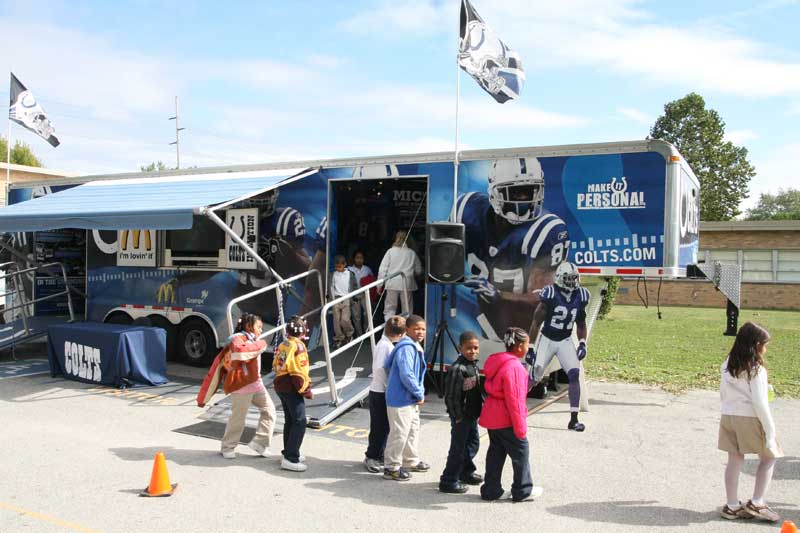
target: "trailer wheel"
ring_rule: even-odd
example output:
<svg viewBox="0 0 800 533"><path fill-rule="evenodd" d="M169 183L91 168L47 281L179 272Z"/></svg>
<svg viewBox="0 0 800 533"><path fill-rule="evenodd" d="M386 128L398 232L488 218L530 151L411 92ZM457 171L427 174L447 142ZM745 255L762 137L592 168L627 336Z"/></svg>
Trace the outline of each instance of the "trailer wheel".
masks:
<svg viewBox="0 0 800 533"><path fill-rule="evenodd" d="M132 317L126 313L121 311L117 311L112 313L104 319L104 323L123 325L132 325L133 321Z"/></svg>
<svg viewBox="0 0 800 533"><path fill-rule="evenodd" d="M210 365L217 353L215 339L213 332L206 322L201 319L195 318L190 318L183 322L180 328L178 337L179 347L183 361L188 365L201 367Z"/></svg>
<svg viewBox="0 0 800 533"><path fill-rule="evenodd" d="M160 315L149 315L148 317L153 327L164 329L166 332L166 352L167 360L177 360L180 356L177 340L178 334L177 327L166 318Z"/></svg>

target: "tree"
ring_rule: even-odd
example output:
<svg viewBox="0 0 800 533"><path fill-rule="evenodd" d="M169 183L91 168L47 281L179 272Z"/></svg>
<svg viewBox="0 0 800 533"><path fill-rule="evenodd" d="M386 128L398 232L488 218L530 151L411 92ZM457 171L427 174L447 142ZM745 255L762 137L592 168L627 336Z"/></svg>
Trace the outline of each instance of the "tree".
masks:
<svg viewBox="0 0 800 533"><path fill-rule="evenodd" d="M664 106L664 114L657 119L650 132L651 137L672 143L689 163L700 182L701 220L716 221L729 220L740 214L738 207L741 201L748 197L748 185L756 170L747 159L748 150L724 140L725 123L714 109L706 109L704 99L696 93L691 93L682 98L668 103Z"/></svg>
<svg viewBox="0 0 800 533"><path fill-rule="evenodd" d="M747 220L800 220L800 190L791 188L789 189L779 189L777 194L761 193L758 204L747 212Z"/></svg>
<svg viewBox="0 0 800 533"><path fill-rule="evenodd" d="M159 161L151 163L145 166L141 166L140 169L143 172L159 172L169 170L173 170L172 168L168 167L163 162L159 160Z"/></svg>
<svg viewBox="0 0 800 533"><path fill-rule="evenodd" d="M11 150L11 163L14 164L36 167L40 167L42 166L41 162L33 153L28 145L17 140ZM8 147L7 139L3 137L0 137L0 162L6 162L8 153L7 151Z"/></svg>

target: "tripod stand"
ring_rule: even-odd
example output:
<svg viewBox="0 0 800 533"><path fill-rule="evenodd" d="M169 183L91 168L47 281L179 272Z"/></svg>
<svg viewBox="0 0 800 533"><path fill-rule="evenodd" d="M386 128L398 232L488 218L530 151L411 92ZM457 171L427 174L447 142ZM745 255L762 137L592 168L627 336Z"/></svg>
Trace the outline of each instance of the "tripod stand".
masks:
<svg viewBox="0 0 800 533"><path fill-rule="evenodd" d="M446 286L440 285L442 290L440 302L439 321L436 327L433 343L429 351L430 357L430 365L431 373L430 380L439 397L443 397L444 393L444 367L445 337L449 339L456 352L458 352L458 345L449 330L448 326L446 310L446 303L448 299L447 290ZM432 375L437 363L438 358L439 372L438 379Z"/></svg>

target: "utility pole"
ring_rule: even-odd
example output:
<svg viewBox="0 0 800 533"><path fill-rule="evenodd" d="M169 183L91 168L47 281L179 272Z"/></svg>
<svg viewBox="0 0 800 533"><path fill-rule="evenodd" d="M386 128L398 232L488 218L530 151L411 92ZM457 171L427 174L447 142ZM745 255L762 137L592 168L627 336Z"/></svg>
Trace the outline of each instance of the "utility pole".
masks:
<svg viewBox="0 0 800 533"><path fill-rule="evenodd" d="M175 100L175 116L169 118L169 120L175 120L175 136L176 140L168 144L176 146L176 156L177 164L176 169L180 169L180 157L179 136L179 132L186 129L186 128L179 127L178 99L178 98L176 95Z"/></svg>

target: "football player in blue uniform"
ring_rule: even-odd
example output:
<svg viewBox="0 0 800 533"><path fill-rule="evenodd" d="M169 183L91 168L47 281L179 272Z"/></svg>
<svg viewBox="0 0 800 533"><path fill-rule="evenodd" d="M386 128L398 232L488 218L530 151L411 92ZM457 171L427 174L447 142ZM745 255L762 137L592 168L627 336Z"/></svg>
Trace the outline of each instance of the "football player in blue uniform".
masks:
<svg viewBox="0 0 800 533"><path fill-rule="evenodd" d="M543 211L544 193L544 178L541 166L536 158L513 158L494 161L488 179L488 194L472 192L461 195L457 201L455 221L465 224L467 267L467 278L464 284L477 296L480 310L477 320L486 337L490 339L499 340L498 332L504 332L509 327L528 323L539 301L538 294L533 291L552 282L555 269L566 259L569 247L569 239L566 225L559 217Z"/></svg>
<svg viewBox="0 0 800 533"><path fill-rule="evenodd" d="M536 309L530 331L530 339L536 339L541 326L541 337L536 350L530 348L526 360L533 368L533 376L531 385L535 386L542 378L545 370L555 355L569 378L569 397L571 416L568 429L580 432L584 431L585 426L577 420L580 402L580 363L587 355L586 339L587 335L586 310L590 296L589 291L579 285L579 274L575 265L564 261L556 270L554 284L543 287L540 292L538 305ZM579 341L577 349L571 339L574 325Z"/></svg>
<svg viewBox="0 0 800 533"><path fill-rule="evenodd" d="M306 234L304 219L299 211L291 207L277 207L279 192L277 188L243 201L241 208L259 208L259 238L257 252L274 271L284 279L308 270L311 263L311 259L303 246ZM239 270L239 283L235 291L234 297L242 295L267 286L276 281L270 271L265 270L259 265L257 270ZM277 318L276 296L272 291L244 301L239 304L240 311L260 314L266 320Z"/></svg>

